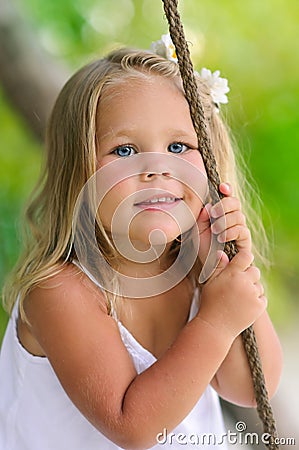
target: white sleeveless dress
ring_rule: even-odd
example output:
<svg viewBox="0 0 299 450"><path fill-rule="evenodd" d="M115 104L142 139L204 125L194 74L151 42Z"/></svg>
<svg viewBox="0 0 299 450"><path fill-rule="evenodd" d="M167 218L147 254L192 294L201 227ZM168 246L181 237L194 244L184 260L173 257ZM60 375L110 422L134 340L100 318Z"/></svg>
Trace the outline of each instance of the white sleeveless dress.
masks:
<svg viewBox="0 0 299 450"><path fill-rule="evenodd" d="M26 351L19 341L17 334L18 300L13 310L3 341L0 356L0 450L117 450L121 449L93 427L74 405L64 391L47 358L34 356ZM167 450L190 449L198 448L205 449L226 449L224 424L217 394L209 385L194 408L175 430L162 430L153 449ZM155 363L156 359L149 351L142 347L123 325L117 320L122 340L135 365L136 370L139 374ZM194 297L191 307L189 321L193 318L197 310L196 302Z"/></svg>

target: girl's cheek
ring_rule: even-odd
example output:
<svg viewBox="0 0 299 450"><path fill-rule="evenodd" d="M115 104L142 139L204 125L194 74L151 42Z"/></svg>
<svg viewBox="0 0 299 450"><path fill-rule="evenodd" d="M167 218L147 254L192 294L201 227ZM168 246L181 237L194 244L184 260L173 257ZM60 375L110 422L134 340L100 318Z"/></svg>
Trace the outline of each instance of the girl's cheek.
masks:
<svg viewBox="0 0 299 450"><path fill-rule="evenodd" d="M97 158L96 169L98 170L106 165L110 162L112 161L113 157L112 157L109 155L105 157L99 157Z"/></svg>
<svg viewBox="0 0 299 450"><path fill-rule="evenodd" d="M186 160L192 164L206 177L206 172L203 160L202 161L202 157L199 151L197 150L192 150L194 151L187 152L186 155L183 156L185 160Z"/></svg>
<svg viewBox="0 0 299 450"><path fill-rule="evenodd" d="M194 208L199 214L202 207L206 202L209 192L207 176L203 161L199 151L193 151L188 153L187 153L184 159L193 165L197 169L195 174L193 174L193 179L190 179L190 184L186 186L187 190L187 194L189 198L192 203Z"/></svg>

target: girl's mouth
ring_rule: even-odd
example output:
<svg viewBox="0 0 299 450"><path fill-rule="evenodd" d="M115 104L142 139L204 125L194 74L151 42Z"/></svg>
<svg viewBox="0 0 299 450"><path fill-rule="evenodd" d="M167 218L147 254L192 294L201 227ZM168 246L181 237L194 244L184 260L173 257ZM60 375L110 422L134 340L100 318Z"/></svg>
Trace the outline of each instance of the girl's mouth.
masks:
<svg viewBox="0 0 299 450"><path fill-rule="evenodd" d="M155 196L151 198L134 204L134 206L144 210L167 210L172 208L182 201L182 198L171 196L166 196L163 195L159 196Z"/></svg>

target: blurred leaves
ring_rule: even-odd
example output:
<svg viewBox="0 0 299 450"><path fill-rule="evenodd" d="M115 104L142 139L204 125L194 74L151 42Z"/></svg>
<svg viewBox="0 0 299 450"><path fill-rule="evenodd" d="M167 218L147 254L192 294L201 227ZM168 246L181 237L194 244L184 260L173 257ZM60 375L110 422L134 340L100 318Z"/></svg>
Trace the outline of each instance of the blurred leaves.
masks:
<svg viewBox="0 0 299 450"><path fill-rule="evenodd" d="M265 205L264 218L270 234L274 234L273 268L269 278L269 290L273 303L272 309L276 318L286 317L297 299L299 264L297 256L299 249L298 223L299 219L299 188L298 183L299 151L299 42L298 37L299 9L297 0L225 0L213 2L206 0L180 0L179 4L188 40L193 44L190 48L197 69L203 66L212 70L221 69L221 75L228 78L230 87L229 104L224 110L246 161L250 166ZM48 52L65 61L74 69L119 45L149 48L152 41L159 39L161 34L168 31L161 0L116 0L18 0L17 4L25 20L29 22L37 38ZM1 243L5 243L0 258L0 280L16 258L18 247L15 227L16 217L37 175L40 157L39 151L30 134L6 103L2 94L0 101L1 135L0 193L1 207Z"/></svg>
<svg viewBox="0 0 299 450"><path fill-rule="evenodd" d="M19 217L24 204L38 176L42 153L29 131L25 126L20 118L16 116L5 100L4 93L0 90L0 114L1 134L0 157L0 239L1 243L0 264L0 284L3 285L4 277L12 267L18 257L20 246L21 244L19 231L20 221ZM0 342L3 333L5 324L7 319L0 309Z"/></svg>

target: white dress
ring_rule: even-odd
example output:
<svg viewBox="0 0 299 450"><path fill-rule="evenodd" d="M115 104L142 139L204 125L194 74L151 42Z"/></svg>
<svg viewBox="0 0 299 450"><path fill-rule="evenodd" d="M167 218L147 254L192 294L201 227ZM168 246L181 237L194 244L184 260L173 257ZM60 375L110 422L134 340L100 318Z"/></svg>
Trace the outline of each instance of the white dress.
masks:
<svg viewBox="0 0 299 450"><path fill-rule="evenodd" d="M121 449L93 427L74 405L64 391L47 358L34 356L27 352L18 340L16 324L18 315L18 301L16 303L3 340L0 356L0 450L117 450ZM194 408L174 431L162 429L157 439L157 445L151 448L165 450L192 449L196 448L207 449L226 449L224 424L217 394L209 385ZM155 363L156 359L150 352L143 348L123 325L117 320L122 340L134 363L137 372L140 373ZM197 309L196 302L194 297L191 307L189 321L193 317Z"/></svg>

